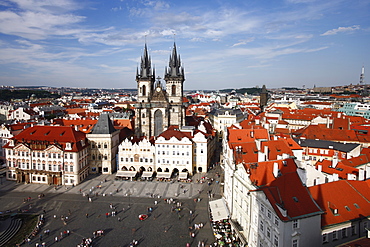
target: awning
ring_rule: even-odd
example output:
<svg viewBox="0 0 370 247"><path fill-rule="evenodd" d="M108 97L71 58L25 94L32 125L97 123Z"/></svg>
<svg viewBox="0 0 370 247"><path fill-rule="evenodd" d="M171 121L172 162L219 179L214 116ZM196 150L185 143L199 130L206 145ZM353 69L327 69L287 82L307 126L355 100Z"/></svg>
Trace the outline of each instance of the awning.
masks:
<svg viewBox="0 0 370 247"><path fill-rule="evenodd" d="M179 179L187 179L188 177L188 172L180 172L179 175Z"/></svg>
<svg viewBox="0 0 370 247"><path fill-rule="evenodd" d="M153 176L153 172L148 172L144 171L141 176L141 177L148 178Z"/></svg>
<svg viewBox="0 0 370 247"><path fill-rule="evenodd" d="M156 177L159 178L170 178L171 177L171 173L169 172L157 172L157 173Z"/></svg>
<svg viewBox="0 0 370 247"><path fill-rule="evenodd" d="M228 210L224 201L222 198L217 200L211 201L209 202L211 213L212 213L213 221L219 221L225 219L227 219L229 216Z"/></svg>
<svg viewBox="0 0 370 247"><path fill-rule="evenodd" d="M119 177L135 177L137 173L137 171L117 171L116 176Z"/></svg>

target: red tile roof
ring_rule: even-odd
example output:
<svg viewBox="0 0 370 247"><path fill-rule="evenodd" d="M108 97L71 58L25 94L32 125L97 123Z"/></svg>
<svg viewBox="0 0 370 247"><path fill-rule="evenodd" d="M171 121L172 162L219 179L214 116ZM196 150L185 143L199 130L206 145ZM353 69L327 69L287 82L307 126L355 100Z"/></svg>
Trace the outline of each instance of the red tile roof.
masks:
<svg viewBox="0 0 370 247"><path fill-rule="evenodd" d="M61 147L59 148L65 149L67 143L71 143L72 150L71 151L75 152L85 148L88 144L86 137L86 134L79 131L75 131L73 127L57 126L35 126L27 128L20 133L12 138L15 142L15 146L21 143L30 146L31 149L44 149L51 145L56 145ZM9 148L13 148L9 146L10 142L8 142L4 147ZM84 140L84 146L81 145L81 140Z"/></svg>
<svg viewBox="0 0 370 247"><path fill-rule="evenodd" d="M326 213L322 215L322 219L321 223L322 227L338 224L361 218L370 216L370 189L368 181L339 180L338 181L322 184L310 187L309 190L313 198ZM336 209L338 213L335 213Z"/></svg>
<svg viewBox="0 0 370 247"><path fill-rule="evenodd" d="M323 166L322 167L322 172L329 174L338 174L339 178L343 179L347 179L347 174L352 174L358 176L359 174L359 170L350 166L343 164L340 160L335 167L335 169L332 165L332 161L326 160L324 158L324 160L316 162L315 166L317 170L319 165Z"/></svg>
<svg viewBox="0 0 370 247"><path fill-rule="evenodd" d="M273 173L274 164L276 163L281 175L284 174L291 173L296 171L297 167L293 159L287 159L285 160L281 160L269 161L254 163L244 164L244 167L246 170L250 175L250 179L253 184L259 187L261 187L274 181L276 178Z"/></svg>
<svg viewBox="0 0 370 247"><path fill-rule="evenodd" d="M288 221L305 217L314 215L318 215L323 213L321 209L317 204L312 198L306 186L303 185L297 173L295 172L291 172L283 175L274 180L270 183L263 187L257 190L264 192L275 212L279 217L283 221ZM283 215L279 208L279 207L286 210L286 215Z"/></svg>

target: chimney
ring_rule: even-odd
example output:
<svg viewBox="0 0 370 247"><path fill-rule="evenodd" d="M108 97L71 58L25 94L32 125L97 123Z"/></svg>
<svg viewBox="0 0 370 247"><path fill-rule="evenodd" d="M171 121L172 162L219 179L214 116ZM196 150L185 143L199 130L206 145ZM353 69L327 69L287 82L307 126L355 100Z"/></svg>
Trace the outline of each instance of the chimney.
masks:
<svg viewBox="0 0 370 247"><path fill-rule="evenodd" d="M265 146L264 147L264 153L266 157L266 162L268 159L269 149L267 145Z"/></svg>
<svg viewBox="0 0 370 247"><path fill-rule="evenodd" d="M365 170L361 169L359 171L359 175L358 180L361 181L365 180Z"/></svg>
<svg viewBox="0 0 370 247"><path fill-rule="evenodd" d="M321 172L322 172L322 165L318 165L318 171Z"/></svg>
<svg viewBox="0 0 370 247"><path fill-rule="evenodd" d="M275 162L273 165L273 174L275 178L278 176L278 163Z"/></svg>
<svg viewBox="0 0 370 247"><path fill-rule="evenodd" d="M335 168L336 168L336 167L338 163L338 158L334 156L332 160L332 167Z"/></svg>

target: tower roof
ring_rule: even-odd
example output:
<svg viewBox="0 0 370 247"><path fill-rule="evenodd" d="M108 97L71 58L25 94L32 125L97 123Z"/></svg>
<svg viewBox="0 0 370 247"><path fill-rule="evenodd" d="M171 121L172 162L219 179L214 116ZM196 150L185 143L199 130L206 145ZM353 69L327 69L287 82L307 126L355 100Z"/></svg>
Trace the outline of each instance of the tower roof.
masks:
<svg viewBox="0 0 370 247"><path fill-rule="evenodd" d="M137 76L141 77L142 78L148 78L153 76L152 72L151 63L151 58L148 54L147 44L145 43L144 49L144 53L143 54L141 57L140 71L137 71Z"/></svg>
<svg viewBox="0 0 370 247"><path fill-rule="evenodd" d="M165 73L165 77L184 77L184 70L182 66L181 67L181 62L180 55L177 54L177 52L176 43L174 43L173 49L169 59L169 65L166 69Z"/></svg>
<svg viewBox="0 0 370 247"><path fill-rule="evenodd" d="M97 123L95 125L91 132L91 134L111 134L116 131L110 118L109 117L108 113L104 113L104 111L99 117L99 119Z"/></svg>

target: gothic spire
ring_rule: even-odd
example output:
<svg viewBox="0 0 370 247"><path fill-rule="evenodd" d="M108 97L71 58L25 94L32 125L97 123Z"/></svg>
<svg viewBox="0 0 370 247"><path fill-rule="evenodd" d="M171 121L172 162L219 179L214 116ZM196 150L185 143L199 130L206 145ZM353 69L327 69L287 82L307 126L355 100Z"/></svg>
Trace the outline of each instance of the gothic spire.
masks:
<svg viewBox="0 0 370 247"><path fill-rule="evenodd" d="M166 70L166 77L182 77L184 76L183 71L183 69L181 65L181 61L180 57L177 53L176 43L174 41L174 44L172 52L170 55L169 65L167 69Z"/></svg>
<svg viewBox="0 0 370 247"><path fill-rule="evenodd" d="M151 59L149 55L148 54L147 44L145 42L144 52L142 57L141 58L140 72L139 75L142 78L147 78L152 76Z"/></svg>

